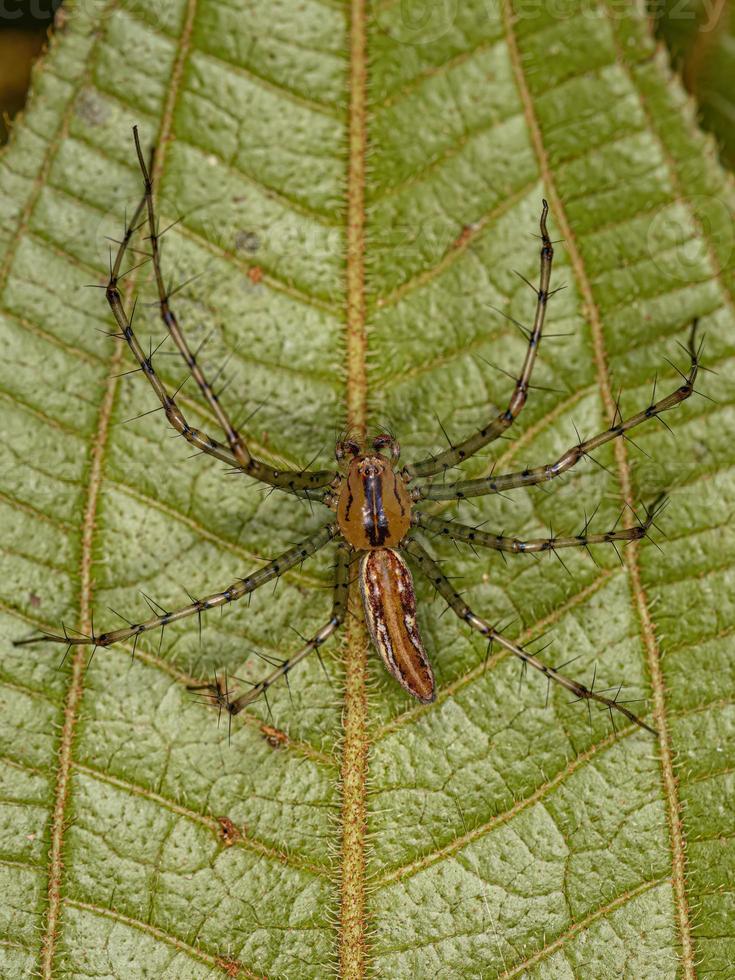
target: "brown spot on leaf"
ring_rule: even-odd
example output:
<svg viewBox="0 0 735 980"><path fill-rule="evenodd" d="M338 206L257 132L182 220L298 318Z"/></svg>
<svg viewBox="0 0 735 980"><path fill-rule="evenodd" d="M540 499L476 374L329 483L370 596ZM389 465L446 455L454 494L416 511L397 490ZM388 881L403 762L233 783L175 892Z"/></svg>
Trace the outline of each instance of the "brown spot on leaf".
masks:
<svg viewBox="0 0 735 980"><path fill-rule="evenodd" d="M220 830L223 843L225 847L229 847L242 839L242 834L230 818L226 817L218 817L217 820L220 826Z"/></svg>
<svg viewBox="0 0 735 980"><path fill-rule="evenodd" d="M235 960L223 957L218 957L216 962L218 967L222 969L229 977L237 977L242 968L240 963Z"/></svg>
<svg viewBox="0 0 735 980"><path fill-rule="evenodd" d="M463 247L467 242L477 227L475 224L466 224L462 229L460 233L452 243L451 248L456 249Z"/></svg>
<svg viewBox="0 0 735 980"><path fill-rule="evenodd" d="M249 269L247 274L251 281L255 284L260 283L263 277L263 272L261 268L257 266L253 266L253 267Z"/></svg>
<svg viewBox="0 0 735 980"><path fill-rule="evenodd" d="M288 742L288 736L283 732L267 724L262 724L260 729L261 733L265 739L272 748L277 749Z"/></svg>

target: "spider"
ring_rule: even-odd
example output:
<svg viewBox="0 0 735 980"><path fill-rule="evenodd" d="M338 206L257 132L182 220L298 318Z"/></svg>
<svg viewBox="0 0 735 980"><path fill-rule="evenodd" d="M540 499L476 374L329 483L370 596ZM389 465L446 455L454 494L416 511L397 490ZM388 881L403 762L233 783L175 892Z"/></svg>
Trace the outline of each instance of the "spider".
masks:
<svg viewBox="0 0 735 980"><path fill-rule="evenodd" d="M504 552L524 554L644 539L665 501L660 497L635 525L589 534L589 518L580 535L522 540L433 516L421 510L422 501L459 500L541 484L561 476L598 448L681 403L693 393L702 349L695 346L696 320L688 340L689 369L675 390L624 420L618 408L610 427L589 439L580 439L555 460L524 471L446 482L447 473L505 434L526 404L549 299L553 249L547 227L548 203L543 199L540 221L540 271L533 327L525 331L529 346L507 408L459 443L439 453L401 467L399 442L385 431L366 441L344 438L336 443L336 469L278 470L252 455L243 437L230 420L180 328L163 281L151 175L153 155L147 165L135 126L134 142L145 190L112 262L105 294L119 329L114 335L126 341L140 369L157 395L169 424L197 449L249 475L265 485L310 500L318 500L333 512L329 521L297 545L226 588L170 612L161 607L146 621L90 635L42 633L16 642L22 644L45 641L102 648L132 638L135 645L142 634L181 619L232 603L286 572L332 542L338 543L331 618L296 652L275 664L270 674L237 696L218 680L200 687L214 705L234 716L267 692L271 685L326 642L344 622L347 611L351 562L357 559L365 619L374 645L390 674L413 698L426 705L436 698L436 683L418 626L415 591L406 556L423 572L462 622L570 692L577 699L595 703L652 732L656 731L619 701L620 688L613 697L569 677L541 660L474 612L460 596L421 543L421 532ZM132 329L133 314L126 311L119 288L121 266L135 232L146 223L161 317L170 336L223 431L226 442L218 441L188 423L175 397L159 377Z"/></svg>

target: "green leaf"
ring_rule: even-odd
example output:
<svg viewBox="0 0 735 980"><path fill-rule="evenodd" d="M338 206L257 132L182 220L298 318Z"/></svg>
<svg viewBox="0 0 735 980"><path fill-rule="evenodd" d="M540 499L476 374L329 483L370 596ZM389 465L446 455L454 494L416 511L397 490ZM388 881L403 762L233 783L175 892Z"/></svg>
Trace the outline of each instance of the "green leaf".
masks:
<svg viewBox="0 0 735 980"><path fill-rule="evenodd" d="M733 464L733 191L641 17L631 9L573 0L567 5L393 2L172 0L161 6L130 2L77 5L35 76L32 100L0 162L0 306L3 437L2 837L0 975L12 977L355 977L702 978L727 975L733 960L735 735ZM462 468L471 475L549 462L577 439L606 427L619 387L625 416L677 385L689 321L699 315L706 338L703 394L666 415L674 434L652 421L621 442L544 488L429 509L522 537L576 531L597 505L596 528L611 527L624 500L639 505L669 491L659 542L626 548L622 566L608 549L539 560L428 543L477 612L525 643L550 631L543 657L598 688L623 686L660 730L658 739L569 700L495 650L491 656L417 577L420 623L440 687L435 705L412 703L369 650L359 615L323 651L325 674L311 657L269 698L226 724L185 689L214 675L256 680L329 618L331 548L224 613L174 623L164 633L96 652L11 644L39 628L101 629L148 614L140 589L169 609L228 584L317 529L329 512L238 478L209 458L195 458L156 411L156 397L117 341L104 293L110 237L118 237L142 190L130 132L136 122L145 144L158 143L157 196L164 236L164 268L173 285L200 275L173 297L176 313L210 373L228 357L224 401L256 453L275 465L331 464L333 442L346 423L394 426L408 462L442 447L439 418L452 439L474 430L506 403L513 383L487 361L517 374L526 340L494 307L528 323L536 301L514 271L537 276L540 199L549 198L557 247L548 325L530 399L511 435ZM142 344L163 338L149 266L125 279ZM218 434L191 381L179 398L193 425ZM185 365L165 345L155 364L171 387L185 378Z"/></svg>
<svg viewBox="0 0 735 980"><path fill-rule="evenodd" d="M681 73L684 84L696 99L700 119L703 127L714 134L718 142L723 161L731 167L735 164L735 101L733 97L733 82L735 78L735 12L730 4L723 2L710 3L705 0L678 0L672 3L667 2L651 4L651 14L656 20L657 32L668 45L674 65Z"/></svg>

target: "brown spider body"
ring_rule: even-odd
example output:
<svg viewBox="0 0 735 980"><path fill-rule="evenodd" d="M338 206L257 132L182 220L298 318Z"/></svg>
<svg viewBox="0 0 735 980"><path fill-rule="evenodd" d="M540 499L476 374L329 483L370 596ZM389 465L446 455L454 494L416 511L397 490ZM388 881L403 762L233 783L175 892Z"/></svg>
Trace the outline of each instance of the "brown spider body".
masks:
<svg viewBox="0 0 735 980"><path fill-rule="evenodd" d="M135 145L144 183L144 194L123 234L105 292L120 333L160 402L167 421L191 446L265 485L324 505L337 513L302 542L225 588L170 611L147 599L152 615L146 620L92 635L42 634L15 642L21 644L44 641L98 647L133 639L133 652L141 634L234 602L301 563L331 542L337 542L332 615L302 648L281 661L270 674L237 697L231 697L226 682L201 685L212 704L234 716L260 697L266 697L270 686L328 640L343 623L347 614L351 562L359 555L359 577L367 626L385 666L402 687L423 704L435 700L434 676L418 630L413 580L403 556L407 555L464 624L570 692L576 698L617 712L644 729L654 730L617 699L564 675L474 613L421 543L422 535L444 536L476 548L524 554L635 541L646 536L662 504L662 497L646 510L646 520L600 533L588 533L589 518L579 534L522 540L428 514L420 506L427 500L457 500L536 486L559 478L605 444L624 437L633 428L676 407L693 393L699 365L699 350L695 345L696 321L686 348L691 364L678 387L656 401L654 392L647 407L624 419L618 405L608 428L569 447L562 455L537 467L461 480L434 480L460 466L484 447L503 437L525 406L549 300L557 290L549 290L554 247L547 230L548 203L542 202L539 282L537 287L521 276L537 297L532 327L522 327L529 345L507 406L474 432L440 452L397 469L400 450L392 435L378 435L369 447L347 440L336 445L337 462L350 461L339 470L280 470L253 456L244 438L230 420L185 337L172 310L163 277L151 176L134 128ZM172 393L153 366L154 351L145 355L119 291L122 262L145 210L161 318L167 331L224 434L224 443L191 426Z"/></svg>
<svg viewBox="0 0 735 980"><path fill-rule="evenodd" d="M375 647L389 672L407 692L424 704L435 700L435 684L433 674L418 628L414 585L409 568L396 550L409 531L412 523L412 502L405 475L395 470L400 451L398 445L390 436L380 435L373 442L374 450L390 445L391 459L378 452L362 453L355 442L337 443L336 458L341 461L348 453L353 456L345 475L340 477L335 493L338 528L351 549L365 552L360 560L360 585L366 622Z"/></svg>

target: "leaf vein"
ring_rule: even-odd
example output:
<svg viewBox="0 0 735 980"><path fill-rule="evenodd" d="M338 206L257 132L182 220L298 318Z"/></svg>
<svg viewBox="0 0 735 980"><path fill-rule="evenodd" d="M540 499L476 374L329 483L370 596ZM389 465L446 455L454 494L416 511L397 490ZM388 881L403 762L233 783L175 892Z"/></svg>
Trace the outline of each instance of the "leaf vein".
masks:
<svg viewBox="0 0 735 980"><path fill-rule="evenodd" d="M641 895L666 883L668 879L659 878L648 881L628 890L609 902L590 913L583 919L573 923L569 929L527 959L506 970L500 975L499 980L509 980L522 974L530 967L541 961L554 952L598 920L615 911Z"/></svg>
<svg viewBox="0 0 735 980"><path fill-rule="evenodd" d="M258 73L251 67L239 64L211 51L191 45L191 56L208 59L246 78L258 86L287 101L320 115L338 119L341 109L334 104L309 98L283 84ZM125 13L129 19L145 28L155 35L170 41L176 41L176 36L165 31L151 21L136 16L128 9Z"/></svg>
<svg viewBox="0 0 735 980"><path fill-rule="evenodd" d="M74 770L106 784L113 786L130 794L147 800L163 807L169 811L203 826L221 838L221 825L215 817L192 809L174 801L159 793L114 774L100 770L89 765L78 761L73 763ZM244 833L240 828L240 835L234 844L270 860L276 861L293 869L307 872L317 876L330 876L331 871L328 866L315 863L283 850L273 847L257 838Z"/></svg>
<svg viewBox="0 0 735 980"><path fill-rule="evenodd" d="M504 198L499 204L486 213L470 226L466 227L434 266L429 267L403 283L390 292L374 299L370 307L380 309L398 304L405 296L430 283L445 271L467 251L479 239L492 223L507 213L517 204L530 194L532 190L538 186L538 180L536 179Z"/></svg>
<svg viewBox="0 0 735 980"><path fill-rule="evenodd" d="M566 767L559 770L549 779L535 788L529 795L515 801L509 809L472 828L433 851L426 853L406 864L390 870L375 880L374 887L380 889L398 883L455 854L470 844L485 837L497 828L509 822L516 816L534 804L539 802L569 778L584 764L600 753L638 731L635 726L631 725L615 733L611 733L570 760Z"/></svg>
<svg viewBox="0 0 735 980"><path fill-rule="evenodd" d="M68 133L69 126L76 106L76 96L88 82L93 70L93 59L90 55L84 70L76 81L64 111L61 115L57 129L51 140L48 140L48 134L44 133L43 137L47 142L42 164L32 184L30 193L22 210L0 268L0 296L4 291L16 251L29 224L33 210L48 177L52 163L59 148ZM92 53L97 50L103 38L98 34L92 46ZM102 16L104 17L112 8L114 0L107 0Z"/></svg>
<svg viewBox="0 0 735 980"><path fill-rule="evenodd" d="M114 910L68 897L62 899L65 906L111 920L135 929L151 937L165 943L197 960L220 970L224 976L232 977L232 961L209 953L197 946L193 946L167 931ZM254 980L264 980L263 976L253 972L238 962L236 976Z"/></svg>
<svg viewBox="0 0 735 980"><path fill-rule="evenodd" d="M641 625L643 645L646 650L654 701L654 716L658 726L663 788L667 803L672 854L672 873L685 975L694 980L693 965L694 956L685 880L685 845L671 740L666 717L665 691L659 647L640 573L637 542L625 551L625 562L630 577L633 603ZM551 171L541 129L524 72L522 58L514 31L510 0L503 0L502 7L508 43L519 92L525 107L528 125L540 167L562 235L566 242L576 279L587 308L603 405L609 420L614 418L615 402L611 389L604 335L600 314L587 274L585 265ZM630 470L624 440L615 440L615 453L622 497L630 508L634 506ZM619 55L623 66L626 61Z"/></svg>
<svg viewBox="0 0 735 980"><path fill-rule="evenodd" d="M328 300L304 291L290 283L280 279L270 272L263 271L261 282L274 290L285 294L306 306L338 316L338 308ZM261 268L255 263L246 261L206 238L182 222L177 225L178 232L204 249L243 270L246 274L254 268ZM106 210L90 201L79 197L67 189L48 180L46 186L75 202L103 216L107 214ZM56 241L44 236L36 230L36 237L50 245L73 264L83 268L85 264Z"/></svg>
<svg viewBox="0 0 735 980"><path fill-rule="evenodd" d="M41 954L41 970L44 980L52 980L55 965L56 947L61 918L65 831L68 823L67 813L69 801L75 730L83 696L86 653L84 646L79 646L72 659L70 678L59 741L58 764L51 829L47 893L48 902ZM108 380L92 445L86 499L82 524L79 621L81 630L89 633L92 628L92 578L93 544L98 501L103 480L103 464L118 381L113 377ZM163 111L158 141L163 153L171 128L174 108L194 24L196 0L188 0L183 31L178 41L176 58L171 74ZM122 341L118 341L112 359L113 373L122 356ZM163 163L163 155L159 154L155 166L159 176ZM67 113L71 113L74 104L70 101ZM128 286L132 291L133 279Z"/></svg>

